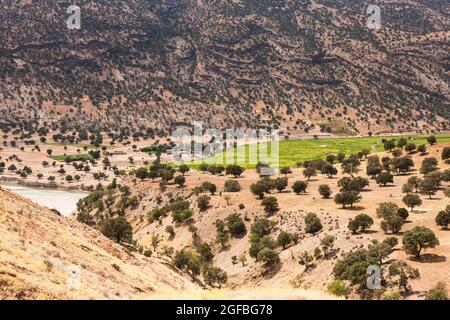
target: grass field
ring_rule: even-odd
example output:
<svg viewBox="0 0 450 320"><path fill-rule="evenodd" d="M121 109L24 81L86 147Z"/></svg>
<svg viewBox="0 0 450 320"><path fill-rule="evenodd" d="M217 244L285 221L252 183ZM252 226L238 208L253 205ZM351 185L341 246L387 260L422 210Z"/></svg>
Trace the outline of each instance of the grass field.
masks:
<svg viewBox="0 0 450 320"><path fill-rule="evenodd" d="M286 140L280 141L279 147L280 151L279 162L281 166L293 166L300 161L320 159L324 159L327 154L343 152L347 155L359 152L363 149L369 149L371 153L383 151L384 149L381 141L383 138L388 139L398 139L402 137L409 139L409 141L415 143L417 147L422 144L428 144L426 139L429 135L420 135L410 136L382 137L366 137L344 138L311 139L307 140ZM237 152L245 152L245 164L241 165L246 168L254 168L256 163L249 163L249 145L243 145L236 148ZM207 159L206 163L227 164L225 157L225 153L222 152L211 158ZM450 134L436 135L437 142L450 142ZM205 161L195 161L186 164L193 168L198 168L199 164ZM270 154L271 149L269 145L268 152Z"/></svg>
<svg viewBox="0 0 450 320"><path fill-rule="evenodd" d="M51 156L51 158L57 161L64 161L68 162L77 161L91 160L92 158L93 157L89 154L78 154L74 155L59 155Z"/></svg>

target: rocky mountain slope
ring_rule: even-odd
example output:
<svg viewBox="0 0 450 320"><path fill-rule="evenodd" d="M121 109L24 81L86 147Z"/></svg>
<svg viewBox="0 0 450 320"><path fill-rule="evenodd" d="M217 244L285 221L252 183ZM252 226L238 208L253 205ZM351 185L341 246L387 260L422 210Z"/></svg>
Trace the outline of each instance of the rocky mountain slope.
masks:
<svg viewBox="0 0 450 320"><path fill-rule="evenodd" d="M396 130L413 131L448 128L450 117L449 96L449 5L444 2L419 0L377 2L381 9L382 27L379 31L366 28L366 10L371 1L287 0L235 0L231 1L181 0L75 1L81 8L81 30L68 30L66 9L73 1L44 2L4 0L2 4L0 34L0 107L2 122L17 123L28 120L42 124L54 122L65 128L76 125L100 127L146 127L168 129L193 120L200 120L215 127L278 126L291 134L308 132L319 127L321 131L339 133L376 133Z"/></svg>
<svg viewBox="0 0 450 320"><path fill-rule="evenodd" d="M0 188L0 300L7 299L131 299L150 298L173 292L193 291L200 290L199 286L191 282L190 278L178 272L168 263L156 258L147 258L141 255L127 251L121 246L111 241L95 230L73 220L66 219L47 209L38 206L27 200Z"/></svg>

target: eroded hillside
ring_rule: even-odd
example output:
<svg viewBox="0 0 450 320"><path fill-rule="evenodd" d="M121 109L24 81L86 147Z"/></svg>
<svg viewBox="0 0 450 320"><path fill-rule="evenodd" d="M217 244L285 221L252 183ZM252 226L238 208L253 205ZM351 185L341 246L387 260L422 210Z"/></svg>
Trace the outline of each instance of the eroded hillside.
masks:
<svg viewBox="0 0 450 320"><path fill-rule="evenodd" d="M131 252L109 240L97 231L73 220L66 219L47 209L38 206L27 200L0 188L0 299L130 299L151 298L155 296L168 295L172 292L194 291L201 290L199 286L191 282L190 278L177 271L168 263L155 258L147 258L142 255Z"/></svg>
<svg viewBox="0 0 450 320"><path fill-rule="evenodd" d="M445 2L416 0L407 2L389 1L376 2L381 8L382 27L379 31L366 28L366 10L371 1L347 1L308 0L304 1L191 1L76 1L82 11L81 30L68 30L66 26L68 1L45 2L8 0L2 2L0 42L0 102L2 120L11 124L29 120L69 127L76 125L113 128L121 126L169 129L193 120L200 120L215 127L280 126L288 135L309 132L358 133L398 131L425 131L438 128L449 128L448 54L449 50L449 7Z"/></svg>

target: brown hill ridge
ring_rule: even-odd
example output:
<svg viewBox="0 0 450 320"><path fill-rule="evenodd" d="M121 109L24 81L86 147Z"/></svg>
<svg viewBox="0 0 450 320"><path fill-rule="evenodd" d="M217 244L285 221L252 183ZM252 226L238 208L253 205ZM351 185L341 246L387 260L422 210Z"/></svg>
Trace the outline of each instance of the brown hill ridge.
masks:
<svg viewBox="0 0 450 320"><path fill-rule="evenodd" d="M4 22L0 38L0 121L16 123L26 120L53 123L67 127L78 124L103 128L134 127L169 129L179 124L196 120L215 127L278 126L291 134L314 132L320 127L324 132L365 134L398 131L423 131L448 128L450 117L448 75L449 5L441 1L378 1L381 11L382 29L368 30L366 10L374 2L367 0L316 0L294 1L244 0L224 1L160 0L97 1L77 1L82 13L81 30L67 30L66 5L52 1L24 1L2 0L0 20Z"/></svg>
<svg viewBox="0 0 450 320"><path fill-rule="evenodd" d="M200 290L199 287L157 258L149 258L129 252L119 245L111 241L95 230L76 221L64 218L21 197L0 188L0 300L5 299L129 299L150 298L154 295L167 295L171 292Z"/></svg>

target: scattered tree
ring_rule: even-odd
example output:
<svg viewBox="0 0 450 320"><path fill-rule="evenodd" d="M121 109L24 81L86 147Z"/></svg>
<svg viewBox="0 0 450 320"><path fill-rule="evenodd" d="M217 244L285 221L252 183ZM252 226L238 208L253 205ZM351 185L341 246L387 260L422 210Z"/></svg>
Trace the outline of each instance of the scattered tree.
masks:
<svg viewBox="0 0 450 320"><path fill-rule="evenodd" d="M389 277L393 280L393 284L401 288L406 292L410 290L409 281L410 280L416 279L420 278L420 274L418 269L413 267L409 265L404 261L396 261L389 266L388 271Z"/></svg>
<svg viewBox="0 0 450 320"><path fill-rule="evenodd" d="M323 185L320 185L318 190L320 195L325 199L326 199L330 198L331 194L332 194L330 186L326 184L321 184Z"/></svg>
<svg viewBox="0 0 450 320"><path fill-rule="evenodd" d="M417 226L405 232L403 239L403 247L405 252L409 254L413 254L416 258L420 258L421 251L425 248L433 248L438 245L439 245L439 241L436 236L431 229L421 226Z"/></svg>
<svg viewBox="0 0 450 320"><path fill-rule="evenodd" d="M411 211L413 211L414 207L416 207L422 205L422 201L419 195L415 194L406 194L402 199L402 200L407 207L411 208Z"/></svg>

